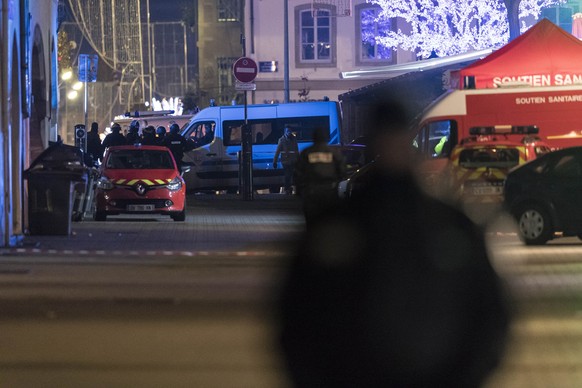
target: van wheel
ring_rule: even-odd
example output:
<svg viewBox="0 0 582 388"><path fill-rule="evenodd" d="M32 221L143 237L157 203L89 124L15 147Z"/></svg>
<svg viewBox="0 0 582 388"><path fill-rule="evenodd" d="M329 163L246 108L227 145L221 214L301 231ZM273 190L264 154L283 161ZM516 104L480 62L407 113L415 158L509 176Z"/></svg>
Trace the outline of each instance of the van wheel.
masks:
<svg viewBox="0 0 582 388"><path fill-rule="evenodd" d="M185 210L182 211L171 215L171 218L175 221L181 222L185 221L186 217L186 213Z"/></svg>
<svg viewBox="0 0 582 388"><path fill-rule="evenodd" d="M274 194L279 194L281 190L281 187L277 186L275 187L269 187L269 193Z"/></svg>
<svg viewBox="0 0 582 388"><path fill-rule="evenodd" d="M97 221L106 221L107 216L105 212L97 211L95 211L94 214L94 220Z"/></svg>
<svg viewBox="0 0 582 388"><path fill-rule="evenodd" d="M514 213L518 224L520 238L526 245L543 245L552 238L553 232L553 227L548 212L543 207L536 205L523 205Z"/></svg>

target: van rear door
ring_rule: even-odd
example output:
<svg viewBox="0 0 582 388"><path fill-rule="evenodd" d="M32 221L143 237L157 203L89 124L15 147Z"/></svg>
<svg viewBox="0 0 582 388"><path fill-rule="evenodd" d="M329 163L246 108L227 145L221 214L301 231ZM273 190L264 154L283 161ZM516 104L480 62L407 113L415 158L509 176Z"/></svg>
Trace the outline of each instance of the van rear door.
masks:
<svg viewBox="0 0 582 388"><path fill-rule="evenodd" d="M247 115L248 122L251 127L253 142L253 183L262 187L265 170L272 171L272 162L278 139L282 130L277 128L277 105L260 105L256 106L248 106ZM222 158L223 170L223 176L228 187L238 187L238 173L239 167L238 154L242 149L242 126L244 122L244 107L231 107L222 109L222 123L225 152Z"/></svg>

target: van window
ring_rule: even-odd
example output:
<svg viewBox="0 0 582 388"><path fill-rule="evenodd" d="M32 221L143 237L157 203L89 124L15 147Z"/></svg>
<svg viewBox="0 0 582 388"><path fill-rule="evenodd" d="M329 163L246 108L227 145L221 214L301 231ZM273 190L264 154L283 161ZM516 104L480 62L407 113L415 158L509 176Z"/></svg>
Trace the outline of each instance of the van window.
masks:
<svg viewBox="0 0 582 388"><path fill-rule="evenodd" d="M279 137L275 130L275 120L251 120L248 122L251 127L253 144L276 144ZM226 146L237 145L241 144L243 120L223 121L224 145Z"/></svg>
<svg viewBox="0 0 582 388"><path fill-rule="evenodd" d="M295 134L298 142L312 142L314 130L319 127L322 127L329 131L329 116L314 116L310 117L292 117L279 119L280 129L280 133L279 137L283 135L283 130L285 126L289 126Z"/></svg>
<svg viewBox="0 0 582 388"><path fill-rule="evenodd" d="M429 158L448 158L453 147L453 146L457 144L458 138L457 123L453 120L443 120L427 123L419 132L413 142L413 146L423 155Z"/></svg>
<svg viewBox="0 0 582 388"><path fill-rule="evenodd" d="M214 121L205 121L203 122L198 122L193 125L185 136L187 140L194 142L196 148L212 143L214 139L216 124Z"/></svg>
<svg viewBox="0 0 582 388"><path fill-rule="evenodd" d="M295 134L298 142L312 142L314 129L318 127L323 127L329 130L329 116L315 116L313 117L295 117L274 119L250 120L248 122L251 127L253 144L277 144L279 139L283 134L285 126L289 126ZM241 145L241 139L243 120L231 120L223 122L224 146Z"/></svg>

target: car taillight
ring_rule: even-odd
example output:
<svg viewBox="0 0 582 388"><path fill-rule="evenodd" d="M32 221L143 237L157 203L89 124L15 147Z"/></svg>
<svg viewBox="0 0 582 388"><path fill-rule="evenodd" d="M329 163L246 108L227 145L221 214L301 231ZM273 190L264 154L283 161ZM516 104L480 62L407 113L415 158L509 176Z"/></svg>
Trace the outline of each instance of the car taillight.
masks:
<svg viewBox="0 0 582 388"><path fill-rule="evenodd" d="M168 183L166 187L170 190L172 191L176 191L181 189L182 187L182 180L178 178L180 177L175 177L172 181Z"/></svg>
<svg viewBox="0 0 582 388"><path fill-rule="evenodd" d="M110 190L114 188L114 186L112 182L105 177L101 177L97 182L96 184L97 188L104 190Z"/></svg>

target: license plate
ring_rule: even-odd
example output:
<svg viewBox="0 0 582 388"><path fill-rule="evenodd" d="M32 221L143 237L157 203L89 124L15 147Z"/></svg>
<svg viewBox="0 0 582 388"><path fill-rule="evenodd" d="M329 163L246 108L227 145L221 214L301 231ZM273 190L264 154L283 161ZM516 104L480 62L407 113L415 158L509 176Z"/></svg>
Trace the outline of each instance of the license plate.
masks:
<svg viewBox="0 0 582 388"><path fill-rule="evenodd" d="M156 207L152 204L143 204L139 205L128 205L127 208L128 211L153 211L155 208Z"/></svg>
<svg viewBox="0 0 582 388"><path fill-rule="evenodd" d="M503 192L503 188L498 186L486 186L484 187L473 187L473 195L501 195Z"/></svg>

